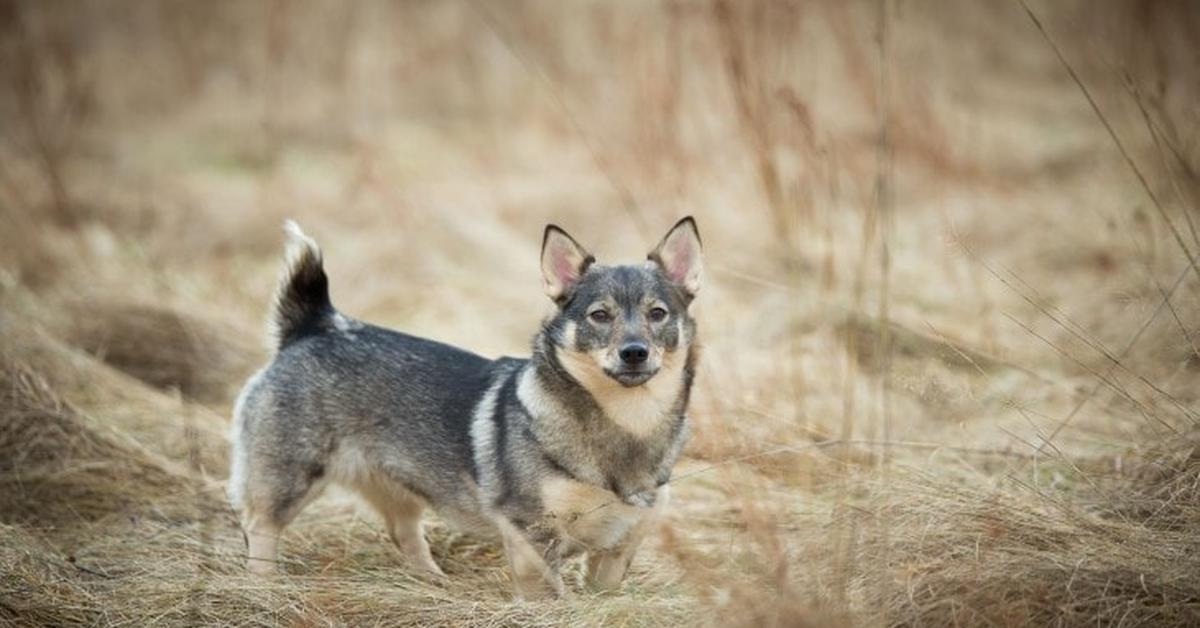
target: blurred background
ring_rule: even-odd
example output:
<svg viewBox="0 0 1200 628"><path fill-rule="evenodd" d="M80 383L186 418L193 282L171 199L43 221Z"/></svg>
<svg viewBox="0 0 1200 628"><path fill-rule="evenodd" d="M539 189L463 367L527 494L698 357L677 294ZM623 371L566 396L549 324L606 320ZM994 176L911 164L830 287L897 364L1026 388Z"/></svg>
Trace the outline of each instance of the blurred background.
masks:
<svg viewBox="0 0 1200 628"><path fill-rule="evenodd" d="M0 619L34 623L404 623L929 624L1190 625L1200 621L1200 455L1197 448L1200 297L1200 5L1182 1L845 2L784 0L627 2L35 1L0 1L0 331L5 359L0 458ZM399 565L371 516L334 497L303 516L284 545L292 578L261 586L240 573L241 534L221 498L229 407L244 378L269 357L262 327L282 257L282 220L293 217L323 246L335 305L349 315L496 355L522 355L550 304L541 293L537 251L545 222L560 224L604 261L638 261L680 216L695 215L705 244L706 278L697 309L704 352L691 414L694 435L677 472L674 512L637 561L621 597L587 595L542 606L509 604L499 552L433 523L430 539L451 580L425 583Z"/></svg>

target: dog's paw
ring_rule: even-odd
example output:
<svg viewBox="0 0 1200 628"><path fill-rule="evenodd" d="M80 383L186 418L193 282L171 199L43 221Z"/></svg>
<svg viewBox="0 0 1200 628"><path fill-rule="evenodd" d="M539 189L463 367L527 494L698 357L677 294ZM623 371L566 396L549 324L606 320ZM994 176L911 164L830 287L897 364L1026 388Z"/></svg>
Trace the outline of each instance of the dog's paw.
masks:
<svg viewBox="0 0 1200 628"><path fill-rule="evenodd" d="M653 506L657 499L657 490L645 490L636 493L628 494L623 496L623 501L632 506L643 508L649 508Z"/></svg>

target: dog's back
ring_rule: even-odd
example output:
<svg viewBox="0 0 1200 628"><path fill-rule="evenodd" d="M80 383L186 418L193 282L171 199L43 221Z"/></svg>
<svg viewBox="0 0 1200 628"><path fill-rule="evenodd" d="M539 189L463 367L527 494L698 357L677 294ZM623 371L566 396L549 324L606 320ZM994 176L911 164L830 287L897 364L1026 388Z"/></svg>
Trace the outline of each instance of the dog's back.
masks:
<svg viewBox="0 0 1200 628"><path fill-rule="evenodd" d="M470 421L472 407L487 385L489 360L442 344L366 324L345 331L333 330L302 337L281 348L274 360L246 387L237 413L239 449L262 459L245 461L251 476L259 479L266 467L291 484L279 493L271 507L280 512L288 510L310 488L303 485L308 479L319 485L324 478L355 485L363 480L358 474L382 471L440 509L438 498L462 494L462 485L471 472Z"/></svg>

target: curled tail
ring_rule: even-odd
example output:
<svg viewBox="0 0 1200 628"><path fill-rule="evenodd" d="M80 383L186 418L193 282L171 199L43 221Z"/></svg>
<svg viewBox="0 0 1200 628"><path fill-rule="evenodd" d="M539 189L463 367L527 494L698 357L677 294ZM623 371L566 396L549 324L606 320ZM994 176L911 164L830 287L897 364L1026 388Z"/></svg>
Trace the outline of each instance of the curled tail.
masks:
<svg viewBox="0 0 1200 628"><path fill-rule="evenodd" d="M288 238L286 248L286 263L276 290L270 325L275 347L279 350L306 336L321 333L330 326L335 311L329 298L328 279L323 268L321 250L313 239L306 235L294 221L288 219L283 226Z"/></svg>

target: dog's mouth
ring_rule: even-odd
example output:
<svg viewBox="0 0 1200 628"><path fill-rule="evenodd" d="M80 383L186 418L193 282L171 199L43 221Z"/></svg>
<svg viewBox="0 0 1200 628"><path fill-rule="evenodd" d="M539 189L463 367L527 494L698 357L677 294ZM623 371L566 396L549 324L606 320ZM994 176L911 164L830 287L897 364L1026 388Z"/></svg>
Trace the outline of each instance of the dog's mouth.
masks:
<svg viewBox="0 0 1200 628"><path fill-rule="evenodd" d="M624 368L616 370L604 370L607 375L625 387L634 387L643 384L649 380L657 373L657 369L635 369Z"/></svg>

